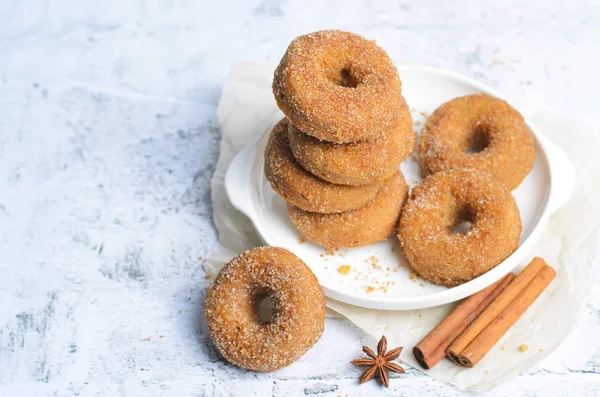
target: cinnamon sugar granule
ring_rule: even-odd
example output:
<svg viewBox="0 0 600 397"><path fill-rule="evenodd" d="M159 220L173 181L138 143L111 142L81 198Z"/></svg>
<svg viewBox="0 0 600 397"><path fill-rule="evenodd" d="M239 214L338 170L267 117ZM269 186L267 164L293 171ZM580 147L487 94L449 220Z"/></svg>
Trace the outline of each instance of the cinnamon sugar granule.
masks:
<svg viewBox="0 0 600 397"><path fill-rule="evenodd" d="M350 273L351 267L350 265L341 265L337 270L339 274L346 275Z"/></svg>
<svg viewBox="0 0 600 397"><path fill-rule="evenodd" d="M413 271L412 271L409 276L410 281L411 280L415 280L417 276L417 273Z"/></svg>
<svg viewBox="0 0 600 397"><path fill-rule="evenodd" d="M524 352L528 351L528 345L524 344L520 345L518 349L520 352Z"/></svg>
<svg viewBox="0 0 600 397"><path fill-rule="evenodd" d="M205 279L211 279L213 278L213 274L211 272L207 272L205 275Z"/></svg>
<svg viewBox="0 0 600 397"><path fill-rule="evenodd" d="M382 293L387 293L388 291L388 287L390 287L393 283L389 282L391 281L380 282L376 280L374 281L375 285L369 285L365 286L367 292L370 293L377 291L384 292Z"/></svg>
<svg viewBox="0 0 600 397"><path fill-rule="evenodd" d="M307 240L303 237L298 237L298 244L304 244L306 241Z"/></svg>
<svg viewBox="0 0 600 397"><path fill-rule="evenodd" d="M198 259L200 261L202 261L204 259L203 256L199 256Z"/></svg>

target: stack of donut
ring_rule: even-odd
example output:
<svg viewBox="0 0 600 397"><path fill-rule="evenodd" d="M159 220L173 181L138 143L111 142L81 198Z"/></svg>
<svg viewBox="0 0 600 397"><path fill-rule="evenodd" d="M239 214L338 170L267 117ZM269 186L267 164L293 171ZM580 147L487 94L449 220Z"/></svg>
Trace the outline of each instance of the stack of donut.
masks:
<svg viewBox="0 0 600 397"><path fill-rule="evenodd" d="M400 163L412 153L415 139L410 111L401 94L401 83L397 70L385 52L373 42L355 34L334 30L316 32L298 37L291 43L274 74L273 91L278 105L286 117L276 124L271 133L265 153L265 173L274 190L286 200L290 218L305 238L329 248L356 247L383 240L394 234L402 206L408 191L404 178L398 169Z"/></svg>

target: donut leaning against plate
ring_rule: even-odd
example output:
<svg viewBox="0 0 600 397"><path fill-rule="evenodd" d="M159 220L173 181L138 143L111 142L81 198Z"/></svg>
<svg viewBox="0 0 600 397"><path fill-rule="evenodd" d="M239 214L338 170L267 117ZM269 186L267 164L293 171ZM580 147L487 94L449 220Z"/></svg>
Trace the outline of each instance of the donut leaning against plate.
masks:
<svg viewBox="0 0 600 397"><path fill-rule="evenodd" d="M389 128L400 107L401 82L396 68L387 54L373 42L355 34L336 30L325 30L298 37L292 41L274 73L273 92L279 107L292 123L305 133L322 140L337 143L344 143L364 140L375 137L383 128Z"/></svg>
<svg viewBox="0 0 600 397"><path fill-rule="evenodd" d="M396 172L400 163L413 152L415 140L412 118L407 104L402 97L402 105L390 128L384 129L377 137L364 141L341 144L337 144L319 140L304 133L290 123L288 132L290 145L295 158L302 167L319 177L333 183L351 185L363 185L385 180Z"/></svg>
<svg viewBox="0 0 600 397"><path fill-rule="evenodd" d="M302 168L295 159L289 146L288 129L288 120L284 118L276 124L271 132L265 152L265 161L264 172L273 189L287 202L308 211L322 213L333 213L347 211L363 207L374 199L382 184L381 182L368 185L356 186L333 184L319 178Z"/></svg>
<svg viewBox="0 0 600 397"><path fill-rule="evenodd" d="M486 172L475 169L454 169L436 173L428 177L418 186L413 189L403 209L398 228L399 232L398 237L406 257L413 270L425 280L450 287L458 285L477 277L498 265L517 249L522 226L518 207L511 193L503 183ZM461 230L457 227L465 222L472 223L467 230Z"/></svg>
<svg viewBox="0 0 600 397"><path fill-rule="evenodd" d="M315 276L302 260L283 248L269 247L262 247L247 251L235 258L222 269L210 286L207 292L204 308L206 322L213 341L220 353L230 362L242 368L263 372L274 371L290 364L297 360L317 342L324 330L325 308L325 298ZM273 305L271 320L263 321L259 314L259 306L266 297L270 297Z"/></svg>
<svg viewBox="0 0 600 397"><path fill-rule="evenodd" d="M453 168L476 168L490 173L507 185L510 190L515 189L532 169L536 156L534 139L522 115L505 101L486 94L478 94L453 99L438 108L427 121L422 131L418 150L420 167L424 176L440 171Z"/></svg>

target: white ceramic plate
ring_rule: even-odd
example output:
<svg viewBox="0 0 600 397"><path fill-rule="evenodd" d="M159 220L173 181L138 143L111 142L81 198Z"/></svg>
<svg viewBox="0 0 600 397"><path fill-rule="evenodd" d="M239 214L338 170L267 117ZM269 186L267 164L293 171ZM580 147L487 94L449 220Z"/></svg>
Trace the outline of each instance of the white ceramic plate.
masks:
<svg viewBox="0 0 600 397"><path fill-rule="evenodd" d="M234 159L226 175L225 186L232 204L252 220L259 234L266 244L287 248L305 261L315 274L327 296L346 303L363 307L384 310L405 310L431 307L462 299L488 286L534 255L530 250L539 238L550 215L565 203L573 189L575 177L573 167L564 151L545 138L531 122L526 120L536 139L537 156L533 170L513 193L520 210L523 227L520 247L509 257L495 268L475 279L456 287L448 288L434 285L417 277L410 278L410 267L403 256L396 235L385 241L364 247L340 250L332 253L317 245L303 240L288 218L285 202L273 191L263 172L263 154L269 129L257 142L243 149ZM427 67L402 66L398 68L403 84L403 94L413 114L415 129L419 131L426 115L431 113L444 102L456 97L484 92L498 97L502 97L485 85L456 74ZM400 166L408 183L413 186L420 182L418 166L413 155ZM350 273L345 275L337 271L341 265L350 265Z"/></svg>

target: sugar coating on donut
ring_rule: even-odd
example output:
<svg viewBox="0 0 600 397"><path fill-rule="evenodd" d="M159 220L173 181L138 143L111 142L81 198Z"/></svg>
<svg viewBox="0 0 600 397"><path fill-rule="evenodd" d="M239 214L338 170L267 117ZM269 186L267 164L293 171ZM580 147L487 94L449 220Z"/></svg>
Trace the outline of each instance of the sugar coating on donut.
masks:
<svg viewBox="0 0 600 397"><path fill-rule="evenodd" d="M493 174L512 190L517 187L532 169L536 156L534 139L522 115L505 101L486 94L480 94L456 98L440 106L427 121L420 137L419 150L419 162L424 176L440 171L453 168L476 168Z"/></svg>
<svg viewBox="0 0 600 397"><path fill-rule="evenodd" d="M412 117L406 102L402 97L402 105L390 128L383 128L377 137L364 141L342 144L321 141L304 133L290 123L288 132L290 145L295 158L302 167L319 177L332 183L352 185L363 185L381 181L390 177L398 170L399 164L413 152L415 140Z"/></svg>
<svg viewBox="0 0 600 397"><path fill-rule="evenodd" d="M363 246L386 239L395 233L402 205L407 196L408 188L402 175L399 171L385 182L373 202L360 209L342 213L332 214L320 214L308 212L292 205L288 204L288 211L291 221L305 238L331 249L356 247Z"/></svg>
<svg viewBox="0 0 600 397"><path fill-rule="evenodd" d="M386 53L373 42L355 34L336 30L326 30L312 33L293 39L274 74L273 91L278 105L285 115L302 131L319 139L337 143L345 143L369 139L375 136L384 128L390 125L400 106L401 83L397 70Z"/></svg>
<svg viewBox="0 0 600 397"><path fill-rule="evenodd" d="M517 249L521 231L521 221L517 205L508 188L496 178L485 172L475 169L454 169L436 173L428 177L418 186L413 189L403 209L398 228L399 232L398 237L406 257L412 268L423 278L433 283L448 286L458 285L477 277L496 266ZM467 222L466 230L458 228L462 222Z"/></svg>
<svg viewBox="0 0 600 397"><path fill-rule="evenodd" d="M220 353L230 362L240 367L261 372L274 371L295 362L318 341L324 329L325 310L325 297L314 274L298 257L283 248L271 247L262 247L247 251L232 260L219 273L207 291L204 309L206 322L213 341ZM258 307L265 296L269 296L273 301L272 318L270 322L263 322L259 316Z"/></svg>
<svg viewBox="0 0 600 397"><path fill-rule="evenodd" d="M321 179L302 168L295 159L291 150L289 143L287 119L282 119L272 130L265 152L265 175L274 190L288 202L308 211L322 213L331 213L342 212L363 207L374 199L383 182L377 182L368 185L354 186L334 184Z"/></svg>

